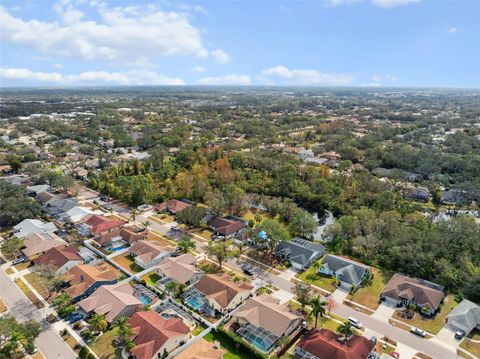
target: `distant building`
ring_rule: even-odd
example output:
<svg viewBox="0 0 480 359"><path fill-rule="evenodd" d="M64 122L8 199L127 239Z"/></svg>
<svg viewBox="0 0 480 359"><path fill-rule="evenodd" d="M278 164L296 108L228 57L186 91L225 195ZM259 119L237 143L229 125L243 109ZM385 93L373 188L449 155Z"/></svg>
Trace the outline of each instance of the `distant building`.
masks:
<svg viewBox="0 0 480 359"><path fill-rule="evenodd" d="M405 198L420 201L427 202L430 198L430 192L428 188L424 187L405 187L403 191L403 195Z"/></svg>

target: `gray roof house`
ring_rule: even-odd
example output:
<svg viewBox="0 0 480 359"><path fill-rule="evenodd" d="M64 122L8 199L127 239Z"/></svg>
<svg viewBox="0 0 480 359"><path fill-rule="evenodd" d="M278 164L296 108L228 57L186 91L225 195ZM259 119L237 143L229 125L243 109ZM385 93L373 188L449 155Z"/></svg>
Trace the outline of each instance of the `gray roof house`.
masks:
<svg viewBox="0 0 480 359"><path fill-rule="evenodd" d="M369 270L368 266L359 263L343 257L332 255L326 255L322 262L322 266L318 272L328 275L337 277L340 282L341 287L350 290L352 286L359 286L362 282L366 274Z"/></svg>
<svg viewBox="0 0 480 359"><path fill-rule="evenodd" d="M471 332L474 328L480 329L480 305L474 303L465 299L457 305L447 316L447 322L449 325L457 330L462 330L467 334Z"/></svg>
<svg viewBox="0 0 480 359"><path fill-rule="evenodd" d="M71 209L79 205L77 198L71 197L69 198L56 198L49 201L43 207L45 211L49 214L53 216L63 213L65 213Z"/></svg>
<svg viewBox="0 0 480 359"><path fill-rule="evenodd" d="M290 241L283 241L278 244L274 255L282 260L289 260L293 267L298 270L304 270L309 267L311 263L321 257L325 254L325 247L318 243L299 238L294 238Z"/></svg>

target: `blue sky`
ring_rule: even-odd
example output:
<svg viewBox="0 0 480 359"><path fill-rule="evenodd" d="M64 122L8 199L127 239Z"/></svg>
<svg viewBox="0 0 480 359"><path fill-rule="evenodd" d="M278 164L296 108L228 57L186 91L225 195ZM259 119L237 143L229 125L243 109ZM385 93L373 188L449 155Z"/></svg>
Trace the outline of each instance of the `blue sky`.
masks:
<svg viewBox="0 0 480 359"><path fill-rule="evenodd" d="M0 7L0 86L137 85L290 85L313 86L385 86L476 87L480 86L480 1L390 0L260 1L156 1L128 0L108 1L94 0L26 1L2 0Z"/></svg>

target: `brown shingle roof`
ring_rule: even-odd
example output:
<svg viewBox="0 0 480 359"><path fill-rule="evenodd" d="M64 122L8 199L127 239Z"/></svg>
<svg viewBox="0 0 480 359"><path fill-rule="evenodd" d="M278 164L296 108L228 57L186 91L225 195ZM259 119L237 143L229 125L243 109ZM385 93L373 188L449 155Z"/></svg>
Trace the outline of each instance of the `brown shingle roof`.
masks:
<svg viewBox="0 0 480 359"><path fill-rule="evenodd" d="M167 201L160 204L155 205L155 209L158 211L163 211L167 210L174 214L175 214L191 206L190 205L190 204L174 199Z"/></svg>
<svg viewBox="0 0 480 359"><path fill-rule="evenodd" d="M24 242L25 248L21 251L28 257L45 252L51 248L66 245L66 243L63 239L56 235L52 233L35 233L29 235L25 237Z"/></svg>
<svg viewBox="0 0 480 359"><path fill-rule="evenodd" d="M98 244L103 245L106 243L110 242L113 238L120 237L131 244L146 237L146 235L141 233L136 233L125 228L120 228L104 234L93 239L98 243Z"/></svg>
<svg viewBox="0 0 480 359"><path fill-rule="evenodd" d="M69 287L64 289L64 291L74 298L81 295L96 282L112 281L118 278L118 274L116 270L110 267L106 267L89 265L76 265L61 276L62 281L69 283Z"/></svg>
<svg viewBox="0 0 480 359"><path fill-rule="evenodd" d="M193 287L198 290L210 298L215 300L222 308L226 308L239 292L246 290L251 291L254 287L244 282L233 282L231 277L227 275L209 274L202 277Z"/></svg>
<svg viewBox="0 0 480 359"><path fill-rule="evenodd" d="M136 242L130 247L128 251L133 254L137 257L142 260L142 262L148 265L151 262L159 255L163 252L168 252L173 253L175 250L175 248L171 246L165 246L153 241L141 240Z"/></svg>
<svg viewBox="0 0 480 359"><path fill-rule="evenodd" d="M327 329L316 330L316 328L304 336L297 345L299 347L318 358L339 359L366 359L375 346L375 343L362 336L352 336L348 341L344 342L340 341L338 335Z"/></svg>
<svg viewBox="0 0 480 359"><path fill-rule="evenodd" d="M97 215L93 215L87 219L84 223L90 227L90 232L93 234L99 234L106 231L120 227L125 223L115 219L111 219L103 216Z"/></svg>
<svg viewBox="0 0 480 359"><path fill-rule="evenodd" d="M232 234L246 227L248 225L244 222L239 220L218 217L208 222L208 226L214 228L216 232L220 233L222 235L227 236Z"/></svg>
<svg viewBox="0 0 480 359"><path fill-rule="evenodd" d="M165 276L173 279L180 283L187 283L194 275L198 273L202 273L202 271L194 266L196 260L194 256L190 254L184 254L177 257L170 257L163 259L161 263L157 266L157 272L158 272Z"/></svg>
<svg viewBox="0 0 480 359"><path fill-rule="evenodd" d="M397 273L390 279L380 295L400 300L399 299L404 298L412 301L421 306L428 306L433 312L437 309L444 296L443 287L440 286L433 283L416 278L413 278Z"/></svg>
<svg viewBox="0 0 480 359"><path fill-rule="evenodd" d="M70 261L82 261L82 258L78 255L78 251L75 246L71 246L61 245L63 246L54 247L48 250L42 255L34 259L33 262L37 265L51 265L57 268L59 268Z"/></svg>
<svg viewBox="0 0 480 359"><path fill-rule="evenodd" d="M151 359L155 354L169 339L180 336L186 336L189 332L189 327L179 318L164 319L156 311L146 311L144 312L137 312L130 318L128 322L136 334L133 340L135 346L131 351L137 359Z"/></svg>

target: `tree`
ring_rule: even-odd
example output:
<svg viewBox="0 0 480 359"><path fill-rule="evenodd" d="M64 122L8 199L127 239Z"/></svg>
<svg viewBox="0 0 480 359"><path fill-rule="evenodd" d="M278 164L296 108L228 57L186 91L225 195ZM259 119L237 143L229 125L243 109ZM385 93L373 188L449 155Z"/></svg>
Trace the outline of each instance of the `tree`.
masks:
<svg viewBox="0 0 480 359"><path fill-rule="evenodd" d="M301 305L301 309L303 313L304 311L305 306L311 302L312 290L310 285L306 283L297 283L294 288L294 293L297 298L297 300Z"/></svg>
<svg viewBox="0 0 480 359"><path fill-rule="evenodd" d="M182 237L182 238L178 243L178 247L181 252L183 253L187 253L191 250L195 249L196 247L196 245L193 239L190 237L186 235Z"/></svg>
<svg viewBox="0 0 480 359"><path fill-rule="evenodd" d="M176 291L178 287L178 283L176 281L172 280L165 284L165 289L171 296Z"/></svg>
<svg viewBox="0 0 480 359"><path fill-rule="evenodd" d="M315 328L317 328L318 320L318 316L323 317L325 314L325 307L327 303L326 301L322 301L320 297L318 295L312 299L310 303L310 305L312 308L310 312L309 316L314 316L315 318Z"/></svg>
<svg viewBox="0 0 480 359"><path fill-rule="evenodd" d="M130 217L132 221L135 221L137 216L139 213L139 211L135 208L131 208L130 211Z"/></svg>
<svg viewBox="0 0 480 359"><path fill-rule="evenodd" d="M226 207L229 214L239 214L243 209L245 205L245 201L246 197L244 190L232 184L230 184L224 187L223 196Z"/></svg>
<svg viewBox="0 0 480 359"><path fill-rule="evenodd" d="M48 292L48 297L50 297L52 293L56 290L61 282L60 278L57 274L57 268L49 264L45 264L39 265L33 268L35 272L39 274L39 276L43 278L46 288Z"/></svg>
<svg viewBox="0 0 480 359"><path fill-rule="evenodd" d="M96 314L96 313L90 318L89 322L91 329L99 331L104 332L108 329L108 322L106 319L105 315L101 314Z"/></svg>
<svg viewBox="0 0 480 359"><path fill-rule="evenodd" d="M33 199L26 196L23 188L19 186L10 184L10 183L4 181L0 181L0 226L11 226L16 224L27 218L36 218L42 214L42 207L35 201Z"/></svg>
<svg viewBox="0 0 480 359"><path fill-rule="evenodd" d="M16 318L10 315L0 317L0 358L11 358L15 359L23 356L23 352L33 347L34 341L40 333L41 327L39 323L33 320L29 320L23 323L18 322Z"/></svg>
<svg viewBox="0 0 480 359"><path fill-rule="evenodd" d="M135 334L134 330L132 328L128 322L128 318L124 316L117 318L113 325L118 330L118 334L117 337L120 341L122 346L126 345L130 340L131 336Z"/></svg>
<svg viewBox="0 0 480 359"><path fill-rule="evenodd" d="M259 232L263 231L266 233L266 237L264 239L258 238L259 242L266 244L266 245L269 250L272 254L278 243L282 241L286 241L290 239L290 235L284 226L279 222L273 219L268 219L263 222L257 226Z"/></svg>
<svg viewBox="0 0 480 359"><path fill-rule="evenodd" d="M207 213L207 209L202 207L195 206L191 206L184 209L177 214L176 218L178 223L185 224L191 227L200 227L203 219Z"/></svg>
<svg viewBox="0 0 480 359"><path fill-rule="evenodd" d="M72 298L69 294L65 293L60 293L55 299L53 303L56 308L57 306L57 309L61 310L71 305L72 303Z"/></svg>
<svg viewBox="0 0 480 359"><path fill-rule="evenodd" d="M232 254L227 243L225 242L209 242L207 246L204 247L205 250L208 256L213 257L215 257L218 263L219 269L222 270L222 265L224 261L231 257Z"/></svg>
<svg viewBox="0 0 480 359"><path fill-rule="evenodd" d="M303 210L299 210L294 216L288 228L291 235L293 236L297 236L305 238L311 238L318 228L318 224L315 220L313 216L308 212Z"/></svg>
<svg viewBox="0 0 480 359"><path fill-rule="evenodd" d="M15 237L11 237L3 241L1 246L1 250L4 256L8 259L13 259L21 255L21 253L20 249L24 246L23 242L24 241L20 239Z"/></svg>
<svg viewBox="0 0 480 359"><path fill-rule="evenodd" d="M337 332L345 337L349 338L350 337L353 335L354 331L352 324L349 322L347 321L343 323L337 328Z"/></svg>
<svg viewBox="0 0 480 359"><path fill-rule="evenodd" d="M144 230L148 230L148 229L152 223L149 221L147 220L141 223L141 225L146 229Z"/></svg>

